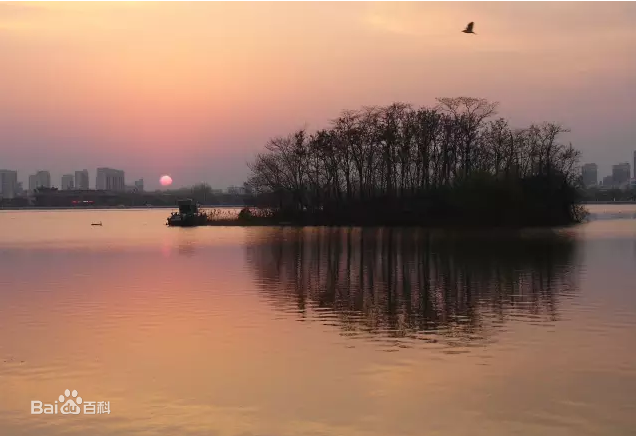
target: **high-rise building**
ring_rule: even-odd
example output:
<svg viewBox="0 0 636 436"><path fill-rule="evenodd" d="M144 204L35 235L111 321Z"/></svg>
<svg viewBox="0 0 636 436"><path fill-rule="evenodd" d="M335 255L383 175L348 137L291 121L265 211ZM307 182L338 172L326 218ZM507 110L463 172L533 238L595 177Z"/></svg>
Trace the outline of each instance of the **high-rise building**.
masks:
<svg viewBox="0 0 636 436"><path fill-rule="evenodd" d="M28 190L29 192L33 192L36 188L36 175L34 174L35 175L30 175L28 179Z"/></svg>
<svg viewBox="0 0 636 436"><path fill-rule="evenodd" d="M621 163L612 166L612 177L614 185L619 187L628 182L629 182L631 175L630 164L627 162Z"/></svg>
<svg viewBox="0 0 636 436"><path fill-rule="evenodd" d="M603 188L612 188L614 185L613 175L609 175L604 177L603 176L602 183Z"/></svg>
<svg viewBox="0 0 636 436"><path fill-rule="evenodd" d="M143 192L144 188L143 183L143 179L139 179L134 182L134 185L126 186L126 188L125 186L126 192L134 193L138 193Z"/></svg>
<svg viewBox="0 0 636 436"><path fill-rule="evenodd" d="M89 188L89 176L88 171L85 169L81 171L75 171L74 187L78 190L88 190Z"/></svg>
<svg viewBox="0 0 636 436"><path fill-rule="evenodd" d="M144 190L144 183L143 178L140 179L134 182L134 186L138 192L143 192Z"/></svg>
<svg viewBox="0 0 636 436"><path fill-rule="evenodd" d="M15 197L17 189L18 182L17 181L17 171L7 170L0 170L0 198L5 198L10 199Z"/></svg>
<svg viewBox="0 0 636 436"><path fill-rule="evenodd" d="M70 190L74 189L74 175L72 174L67 174L62 176L60 189L63 190Z"/></svg>
<svg viewBox="0 0 636 436"><path fill-rule="evenodd" d="M584 186L587 187L596 186L598 182L598 176L597 172L598 168L596 163L589 163L582 166L582 181Z"/></svg>
<svg viewBox="0 0 636 436"><path fill-rule="evenodd" d="M38 188L51 188L51 177L49 171L37 171L36 174L29 176L29 190L32 191Z"/></svg>
<svg viewBox="0 0 636 436"><path fill-rule="evenodd" d="M122 192L126 190L125 183L125 175L123 170L119 170L108 168L97 168L96 187L97 190L101 190L118 191Z"/></svg>

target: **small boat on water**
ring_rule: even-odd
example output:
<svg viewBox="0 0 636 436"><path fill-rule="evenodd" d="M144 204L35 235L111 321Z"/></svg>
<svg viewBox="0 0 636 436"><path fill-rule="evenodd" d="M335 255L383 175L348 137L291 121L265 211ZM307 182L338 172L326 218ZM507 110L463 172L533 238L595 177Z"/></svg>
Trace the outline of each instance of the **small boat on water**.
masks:
<svg viewBox="0 0 636 436"><path fill-rule="evenodd" d="M187 227L205 225L208 223L208 213L199 210L199 205L190 199L178 200L178 206L179 208L178 212L173 212L167 219L167 226L176 226Z"/></svg>
<svg viewBox="0 0 636 436"><path fill-rule="evenodd" d="M98 223L91 223L92 226L102 226L102 222L101 221Z"/></svg>

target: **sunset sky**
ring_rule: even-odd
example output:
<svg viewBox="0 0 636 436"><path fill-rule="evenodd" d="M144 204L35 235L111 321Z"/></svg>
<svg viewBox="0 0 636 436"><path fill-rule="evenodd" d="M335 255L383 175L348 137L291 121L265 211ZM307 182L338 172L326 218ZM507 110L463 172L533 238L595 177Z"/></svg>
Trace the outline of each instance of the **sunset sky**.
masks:
<svg viewBox="0 0 636 436"><path fill-rule="evenodd" d="M601 176L609 173L611 164L632 160L636 144L636 3L597 2L385 3L312 2L198 3L177 2L47 3L0 3L0 168L17 169L19 180L26 184L28 175L39 169L50 169L54 185L59 186L61 174L87 167L93 188L97 166L125 169L127 184L143 176L148 188L159 188L159 176L170 173L177 187L204 181L220 188L242 183L248 174L246 163L270 138L304 125L318 129L343 109L402 101L418 105L433 105L435 97L470 95L500 102L499 113L520 127L534 121L559 121L573 130L565 139L583 151L583 162L598 162ZM468 21L475 21L476 36L460 33Z"/></svg>

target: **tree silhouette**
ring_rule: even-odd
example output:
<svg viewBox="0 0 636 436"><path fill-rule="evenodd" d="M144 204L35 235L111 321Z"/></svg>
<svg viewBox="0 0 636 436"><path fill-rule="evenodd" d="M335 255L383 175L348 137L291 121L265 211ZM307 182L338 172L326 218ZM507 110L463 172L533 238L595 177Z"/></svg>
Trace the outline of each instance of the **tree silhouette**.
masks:
<svg viewBox="0 0 636 436"><path fill-rule="evenodd" d="M489 120L496 112L497 104L483 99L459 97L438 99L435 108L415 108L405 103L395 103L385 107L366 107L356 111L345 111L331 122L331 126L311 134L304 128L285 136L272 138L249 165L251 175L247 183L262 198L260 204L276 210L279 218L319 224L410 224L460 222L469 220L486 223L541 224L560 224L580 220L578 173L579 152L570 145L561 144L557 138L568 130L555 123L534 124L524 129L512 129L504 118Z"/></svg>

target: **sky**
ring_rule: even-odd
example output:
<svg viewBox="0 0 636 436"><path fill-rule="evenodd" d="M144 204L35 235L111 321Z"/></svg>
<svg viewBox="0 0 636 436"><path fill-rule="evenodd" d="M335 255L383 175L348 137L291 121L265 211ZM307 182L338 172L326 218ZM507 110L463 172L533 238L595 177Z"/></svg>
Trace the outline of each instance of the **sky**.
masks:
<svg viewBox="0 0 636 436"><path fill-rule="evenodd" d="M18 170L18 179L26 184L29 174L42 169L51 171L53 184L59 186L61 174L88 168L93 187L97 166L125 169L127 184L143 176L147 188L158 188L160 175L169 174L177 187L206 181L217 189L242 183L250 173L246 164L262 149L270 137L287 134L299 127L321 128L343 110L402 101L418 106L435 104L435 97L472 96L499 102L499 113L520 128L532 122L556 121L572 130L563 139L582 151L582 162L597 162L601 176L610 173L612 163L631 162L636 148L636 115L633 107L636 91L636 2L205 2L7 2L0 5L0 168ZM468 21L474 21L476 36L460 33Z"/></svg>

